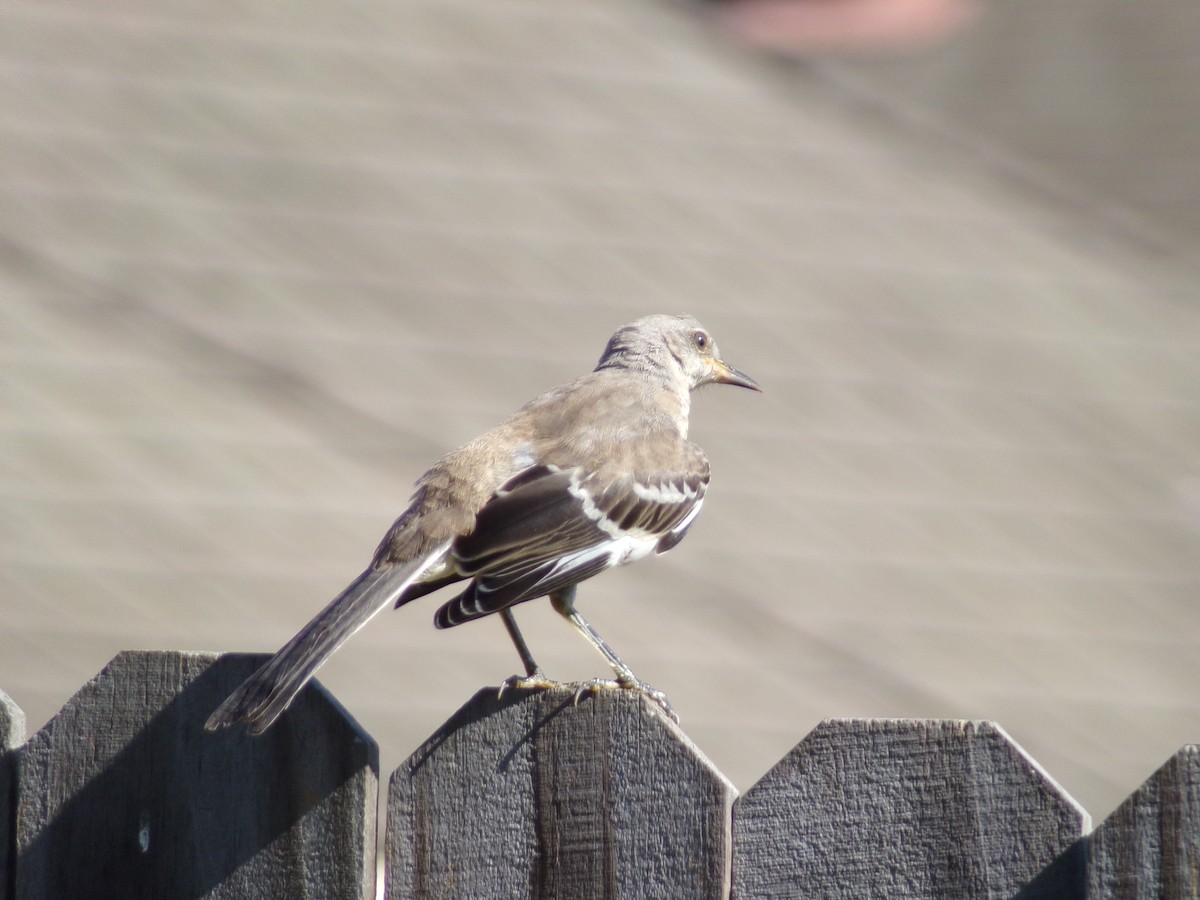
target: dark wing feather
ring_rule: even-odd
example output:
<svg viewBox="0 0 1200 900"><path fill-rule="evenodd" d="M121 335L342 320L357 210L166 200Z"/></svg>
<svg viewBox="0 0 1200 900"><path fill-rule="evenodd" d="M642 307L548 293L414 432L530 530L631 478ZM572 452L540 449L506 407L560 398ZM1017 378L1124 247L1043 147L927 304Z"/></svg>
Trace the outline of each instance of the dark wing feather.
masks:
<svg viewBox="0 0 1200 900"><path fill-rule="evenodd" d="M518 573L604 540L606 536L593 520L584 515L579 499L571 491L578 478L577 470L562 470L555 467L537 466L523 472L500 488L478 514L473 532L455 540L451 551L458 570L467 578L480 574Z"/></svg>
<svg viewBox="0 0 1200 900"><path fill-rule="evenodd" d="M479 513L473 533L456 539L450 550L458 573L475 579L464 592L441 607L434 621L444 628L568 587L626 560L630 552L665 552L682 538L702 502L708 478L707 464L695 466L688 474L668 473L619 477L602 486L597 476L584 476L580 470L536 466L511 479Z"/></svg>
<svg viewBox="0 0 1200 900"><path fill-rule="evenodd" d="M547 466L534 466L524 470L504 484L479 512L471 532L456 539L451 550L452 568L437 579L411 585L395 603L398 607L450 584L486 572L494 579L528 577L531 566L536 567L538 561L551 560L603 538L594 524L571 508L577 502L570 496L571 471Z"/></svg>

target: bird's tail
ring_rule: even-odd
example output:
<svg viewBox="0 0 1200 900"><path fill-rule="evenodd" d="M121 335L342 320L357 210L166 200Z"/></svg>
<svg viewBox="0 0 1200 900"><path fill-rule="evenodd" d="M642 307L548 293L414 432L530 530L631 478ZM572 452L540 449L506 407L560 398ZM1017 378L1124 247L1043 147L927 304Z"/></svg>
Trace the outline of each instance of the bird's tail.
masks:
<svg viewBox="0 0 1200 900"><path fill-rule="evenodd" d="M442 557L440 551L425 558L386 568L369 568L323 609L269 660L229 696L206 721L204 729L212 731L240 722L247 723L251 734L260 734L272 725L329 656L379 611L390 604L414 581Z"/></svg>

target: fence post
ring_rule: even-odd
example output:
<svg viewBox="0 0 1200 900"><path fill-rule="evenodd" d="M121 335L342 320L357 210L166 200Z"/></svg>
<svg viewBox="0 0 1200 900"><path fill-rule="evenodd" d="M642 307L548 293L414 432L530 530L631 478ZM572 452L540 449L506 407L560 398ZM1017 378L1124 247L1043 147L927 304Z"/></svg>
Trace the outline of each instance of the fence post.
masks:
<svg viewBox="0 0 1200 900"><path fill-rule="evenodd" d="M846 719L824 721L734 804L734 897L913 898L1083 898L1085 856L1081 839L1088 817L997 725L987 722Z"/></svg>
<svg viewBox="0 0 1200 900"><path fill-rule="evenodd" d="M16 803L16 750L24 742L25 722L24 714L5 692L0 691L0 900L12 900L15 896L15 867L16 863L15 846Z"/></svg>
<svg viewBox="0 0 1200 900"><path fill-rule="evenodd" d="M258 739L233 729L211 734L202 730L206 716L267 657L166 652L122 652L76 694L47 726L32 736L19 753L16 890L18 900L48 897L372 897L378 748L321 688L306 690L272 730Z"/></svg>
<svg viewBox="0 0 1200 900"><path fill-rule="evenodd" d="M1145 900L1163 898L1192 898L1200 896L1200 745L1186 745L1160 768L1095 830L1089 840L1089 900Z"/></svg>
<svg viewBox="0 0 1200 900"><path fill-rule="evenodd" d="M604 689L575 703L572 689L515 690L498 697L495 687L480 691L391 775L386 843L387 897L536 898L719 898L728 896L729 814L735 790L690 741L651 701L635 691Z"/></svg>

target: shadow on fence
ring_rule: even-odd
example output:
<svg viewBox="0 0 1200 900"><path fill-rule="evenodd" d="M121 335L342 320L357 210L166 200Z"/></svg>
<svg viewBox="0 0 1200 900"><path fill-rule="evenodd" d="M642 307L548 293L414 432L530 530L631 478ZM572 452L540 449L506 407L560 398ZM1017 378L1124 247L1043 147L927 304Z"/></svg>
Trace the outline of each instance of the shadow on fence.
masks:
<svg viewBox="0 0 1200 900"><path fill-rule="evenodd" d="M52 721L21 748L16 761L16 897L204 897L216 892L249 897L268 884L278 896L352 896L360 893L366 869L362 855L374 856L374 806L378 763L375 743L321 690L306 696L289 719L259 741L240 733L203 733L203 709L213 708L266 657L229 655L215 665L212 657L174 653L122 653L82 688ZM336 836L326 825L339 822Z"/></svg>
<svg viewBox="0 0 1200 900"><path fill-rule="evenodd" d="M575 706L569 689L498 694L494 688L481 690L390 776L384 880L388 897L639 897L1020 898L1193 898L1200 892L1200 758L1196 746L1185 746L1089 836L1089 817L1000 727L988 722L920 720L828 720L817 727L742 797L656 705L629 691L603 691ZM122 652L28 742L21 712L0 692L0 900L58 897L374 897L378 753L373 741L320 686L309 687L272 731L257 739L236 731L205 733L201 725L213 708L265 657L161 652Z"/></svg>

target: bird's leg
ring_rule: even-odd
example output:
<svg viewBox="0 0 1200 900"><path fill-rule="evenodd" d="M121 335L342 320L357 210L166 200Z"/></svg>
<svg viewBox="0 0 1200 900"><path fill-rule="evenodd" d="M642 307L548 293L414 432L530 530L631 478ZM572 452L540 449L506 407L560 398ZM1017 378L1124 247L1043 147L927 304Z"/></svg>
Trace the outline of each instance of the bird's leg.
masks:
<svg viewBox="0 0 1200 900"><path fill-rule="evenodd" d="M640 685L639 681L632 671L607 644L594 628L574 607L575 587L572 586L549 596L554 610L567 619L604 658L615 671L619 683L625 686Z"/></svg>
<svg viewBox="0 0 1200 900"><path fill-rule="evenodd" d="M527 677L532 678L536 677L543 678L540 668L534 659L520 631L510 608L501 609L499 614L518 653L525 668Z"/></svg>
<svg viewBox="0 0 1200 900"><path fill-rule="evenodd" d="M499 689L498 699L510 688L526 688L545 687L551 684L535 661L517 625L511 609L507 608L500 610L499 614L520 657L527 674L523 677L515 675L505 680Z"/></svg>
<svg viewBox="0 0 1200 900"><path fill-rule="evenodd" d="M602 638L591 624L575 609L574 603L576 588L572 586L551 594L549 599L554 609L571 623L605 659L613 669L617 676L617 682L621 687L638 690L649 696L673 721L678 722L679 718L663 693L637 678L633 672ZM591 682L592 690L600 687L602 682ZM588 688L586 683L581 690Z"/></svg>

